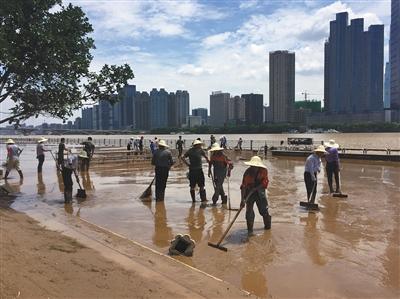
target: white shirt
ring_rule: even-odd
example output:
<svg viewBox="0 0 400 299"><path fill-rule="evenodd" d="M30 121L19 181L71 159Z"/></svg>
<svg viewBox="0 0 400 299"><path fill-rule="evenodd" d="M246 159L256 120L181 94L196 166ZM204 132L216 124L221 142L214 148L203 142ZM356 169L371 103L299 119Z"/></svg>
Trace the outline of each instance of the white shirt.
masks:
<svg viewBox="0 0 400 299"><path fill-rule="evenodd" d="M321 160L319 156L314 153L307 157L305 165L305 172L307 172L311 174L311 177L314 182L315 178L316 180L315 173L320 172L321 168Z"/></svg>

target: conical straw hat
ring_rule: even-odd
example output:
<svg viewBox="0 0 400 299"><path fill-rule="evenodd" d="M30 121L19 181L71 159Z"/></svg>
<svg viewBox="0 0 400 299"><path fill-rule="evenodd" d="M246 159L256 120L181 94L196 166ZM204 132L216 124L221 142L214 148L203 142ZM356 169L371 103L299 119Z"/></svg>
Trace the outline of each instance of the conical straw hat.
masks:
<svg viewBox="0 0 400 299"><path fill-rule="evenodd" d="M209 151L209 152L220 151L224 149L220 147L218 143L214 143L211 147L211 149Z"/></svg>
<svg viewBox="0 0 400 299"><path fill-rule="evenodd" d="M6 143L7 144L14 144L15 143L13 139L12 140L11 138L7 140Z"/></svg>
<svg viewBox="0 0 400 299"><path fill-rule="evenodd" d="M158 146L160 146L168 148L169 147L164 140L160 140L158 143Z"/></svg>
<svg viewBox="0 0 400 299"><path fill-rule="evenodd" d="M243 162L247 165L257 167L265 168L265 169L267 168L265 164L264 165L260 157L258 156L254 156L250 159L251 160L247 162Z"/></svg>

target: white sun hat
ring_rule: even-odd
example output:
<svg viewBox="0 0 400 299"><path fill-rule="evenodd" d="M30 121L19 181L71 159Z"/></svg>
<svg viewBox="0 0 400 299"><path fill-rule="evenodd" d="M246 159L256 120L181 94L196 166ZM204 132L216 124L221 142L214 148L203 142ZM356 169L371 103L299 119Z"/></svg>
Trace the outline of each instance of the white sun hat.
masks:
<svg viewBox="0 0 400 299"><path fill-rule="evenodd" d="M213 145L212 143L211 150L210 148L209 152L219 151L224 150L223 147L222 149L218 143L214 143Z"/></svg>
<svg viewBox="0 0 400 299"><path fill-rule="evenodd" d="M339 148L339 144L336 143L334 139L329 140L328 142L324 142L324 146L326 147L335 148Z"/></svg>
<svg viewBox="0 0 400 299"><path fill-rule="evenodd" d="M15 144L14 140L10 138L10 140L9 138L6 142L6 144Z"/></svg>
<svg viewBox="0 0 400 299"><path fill-rule="evenodd" d="M327 153L325 150L325 147L323 145L319 145L318 147L314 149L314 152Z"/></svg>
<svg viewBox="0 0 400 299"><path fill-rule="evenodd" d="M203 142L199 140L195 139L197 140L193 140L195 141L191 144L194 146L199 144L203 144Z"/></svg>
<svg viewBox="0 0 400 299"><path fill-rule="evenodd" d="M83 150L81 151L80 152L78 156L81 158L88 158L87 152Z"/></svg>
<svg viewBox="0 0 400 299"><path fill-rule="evenodd" d="M47 142L45 141L49 140L43 137L41 137L38 141L38 143Z"/></svg>
<svg viewBox="0 0 400 299"><path fill-rule="evenodd" d="M160 146L168 148L169 147L164 140L160 140L158 143L158 146Z"/></svg>
<svg viewBox="0 0 400 299"><path fill-rule="evenodd" d="M265 164L264 164L259 156L254 156L249 160L251 161L245 162L243 163L250 166L265 168L265 169L267 168Z"/></svg>

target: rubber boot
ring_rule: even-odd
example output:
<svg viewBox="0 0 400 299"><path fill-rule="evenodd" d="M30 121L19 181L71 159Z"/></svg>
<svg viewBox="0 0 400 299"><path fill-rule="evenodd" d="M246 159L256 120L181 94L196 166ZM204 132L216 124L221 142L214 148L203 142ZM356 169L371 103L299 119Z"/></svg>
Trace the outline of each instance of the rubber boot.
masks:
<svg viewBox="0 0 400 299"><path fill-rule="evenodd" d="M228 199L227 195L222 195L222 204L227 204L227 199Z"/></svg>
<svg viewBox="0 0 400 299"><path fill-rule="evenodd" d="M23 179L23 174L21 170L18 171L20 178L21 179Z"/></svg>
<svg viewBox="0 0 400 299"><path fill-rule="evenodd" d="M205 202L207 201L206 194L206 190L204 189L202 190L200 190L200 194L201 202Z"/></svg>
<svg viewBox="0 0 400 299"><path fill-rule="evenodd" d="M65 203L71 203L72 201L72 191L64 191L64 199Z"/></svg>
<svg viewBox="0 0 400 299"><path fill-rule="evenodd" d="M192 202L195 202L195 190L190 190L190 194L191 196Z"/></svg>
<svg viewBox="0 0 400 299"><path fill-rule="evenodd" d="M267 230L271 229L271 219L272 217L268 214L264 216L263 215L264 229Z"/></svg>
<svg viewBox="0 0 400 299"><path fill-rule="evenodd" d="M248 235L250 236L254 235L253 230L253 225L254 223L247 220L246 219L247 225Z"/></svg>
<svg viewBox="0 0 400 299"><path fill-rule="evenodd" d="M6 180L9 174L9 171L6 171L4 177L5 181Z"/></svg>
<svg viewBox="0 0 400 299"><path fill-rule="evenodd" d="M165 192L161 192L160 190L159 195L156 199L156 201L164 201L164 196Z"/></svg>
<svg viewBox="0 0 400 299"><path fill-rule="evenodd" d="M218 200L218 195L214 194L212 197L212 204L215 205L216 205L216 204Z"/></svg>

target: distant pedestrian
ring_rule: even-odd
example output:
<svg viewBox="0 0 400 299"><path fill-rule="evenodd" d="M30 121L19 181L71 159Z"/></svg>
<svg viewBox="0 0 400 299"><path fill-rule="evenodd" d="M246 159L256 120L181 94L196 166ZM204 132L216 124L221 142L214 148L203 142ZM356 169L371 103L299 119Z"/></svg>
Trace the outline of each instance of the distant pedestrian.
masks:
<svg viewBox="0 0 400 299"><path fill-rule="evenodd" d="M95 150L95 146L93 142L92 137L88 137L87 141L85 141L82 143L83 147L83 150L87 153L88 159L83 160L84 164L85 163L82 168L83 171L87 171L89 170L89 166L94 154Z"/></svg>
<svg viewBox="0 0 400 299"><path fill-rule="evenodd" d="M264 227L267 230L271 228L271 217L268 210L268 203L265 190L268 186L269 181L267 168L262 161L260 157L254 155L248 162L244 162L245 164L250 166L244 173L241 186L241 207L246 206L246 219L248 232L249 236L253 234L253 228L255 216L254 209L254 203L256 203L259 213L263 217ZM249 194L253 191L252 195ZM247 201L244 200L248 197Z"/></svg>
<svg viewBox="0 0 400 299"><path fill-rule="evenodd" d="M176 142L176 149L178 149L178 157L180 158L182 155L183 150L184 142L182 139L182 136L179 136L179 138Z"/></svg>
<svg viewBox="0 0 400 299"><path fill-rule="evenodd" d="M220 137L220 147L221 147L225 149L227 149L227 140L225 136L226 135L224 135Z"/></svg>
<svg viewBox="0 0 400 299"><path fill-rule="evenodd" d="M154 152L152 159L152 163L155 167L155 181L156 197L156 201L164 201L166 185L169 174L169 171L172 165L174 164L170 150L168 150L168 146L164 140L160 140L158 146L159 144L159 148Z"/></svg>
<svg viewBox="0 0 400 299"><path fill-rule="evenodd" d="M155 137L154 140L155 149L158 149L158 145L159 141L157 137Z"/></svg>
<svg viewBox="0 0 400 299"><path fill-rule="evenodd" d="M42 137L42 138L39 139L38 142L36 149L36 154L38 161L38 163L37 172L40 173L42 172L42 167L45 160L45 152L49 151L51 150L46 149L43 143L47 141L47 139Z"/></svg>
<svg viewBox="0 0 400 299"><path fill-rule="evenodd" d="M6 168L4 179L7 180L9 174L11 170L16 169L19 174L21 181L23 178L23 174L20 168L20 164L19 157L21 153L23 150L16 145L13 139L8 139L6 142L7 155Z"/></svg>
<svg viewBox="0 0 400 299"><path fill-rule="evenodd" d="M336 143L335 140L332 139L327 142L323 144L325 145L327 154L325 155L326 165L326 170L328 182L330 193L341 193L340 182L340 175L339 177L340 167L339 154L338 152L339 144ZM335 178L336 188L334 191L333 187L333 179L332 181L333 174Z"/></svg>
<svg viewBox="0 0 400 299"><path fill-rule="evenodd" d="M190 193L192 201L195 202L195 188L197 184L200 189L200 197L202 202L207 201L206 195L205 184L205 179L204 174L202 168L202 158L204 158L209 164L209 160L205 152L202 148L202 142L196 139L193 143L191 148L185 153L181 159L189 168ZM187 162L186 158L188 158L190 163Z"/></svg>
<svg viewBox="0 0 400 299"><path fill-rule="evenodd" d="M127 151L132 151L133 147L134 138L132 136L127 144ZM129 152L128 155L130 154Z"/></svg>
<svg viewBox="0 0 400 299"><path fill-rule="evenodd" d="M236 146L236 149L240 151L241 153L242 151L242 145L243 141L241 137L240 137Z"/></svg>
<svg viewBox="0 0 400 299"><path fill-rule="evenodd" d="M73 185L72 175L74 171L76 171L78 163L78 158L75 154L69 153L68 152L67 158L64 162L62 166L62 175L64 187L64 199L65 203L69 203L72 201Z"/></svg>
<svg viewBox="0 0 400 299"><path fill-rule="evenodd" d="M152 140L150 140L150 145L149 145L151 153L152 153L153 155L156 150L156 146L154 141Z"/></svg>
<svg viewBox="0 0 400 299"><path fill-rule="evenodd" d="M210 138L210 144L209 148L211 148L214 143L216 143L216 139L214 135L211 135Z"/></svg>
<svg viewBox="0 0 400 299"><path fill-rule="evenodd" d="M58 148L57 159L57 163L59 168L62 168L62 166L64 163L64 154L67 150L66 146L65 145L65 138L61 138Z"/></svg>
<svg viewBox="0 0 400 299"><path fill-rule="evenodd" d="M139 150L139 145L140 139L137 137L136 137L133 142L133 148L135 152L136 155Z"/></svg>
<svg viewBox="0 0 400 299"><path fill-rule="evenodd" d="M227 175L230 176L230 171L233 167L231 160L223 153L223 149L216 142L209 151L211 154L208 171L208 177L213 177L214 189L214 194L212 198L213 205L217 203L219 196L221 196L222 204L227 204L227 197L224 190L223 185L225 179Z"/></svg>
<svg viewBox="0 0 400 299"><path fill-rule="evenodd" d="M144 142L144 138L145 137L141 136L139 142L139 150L142 155L143 152Z"/></svg>
<svg viewBox="0 0 400 299"><path fill-rule="evenodd" d="M304 176L304 181L306 186L307 192L307 197L311 203L314 203L317 191L317 175L321 169L321 157L325 155L326 151L323 145L321 145L316 148L312 154L307 157L305 165Z"/></svg>

